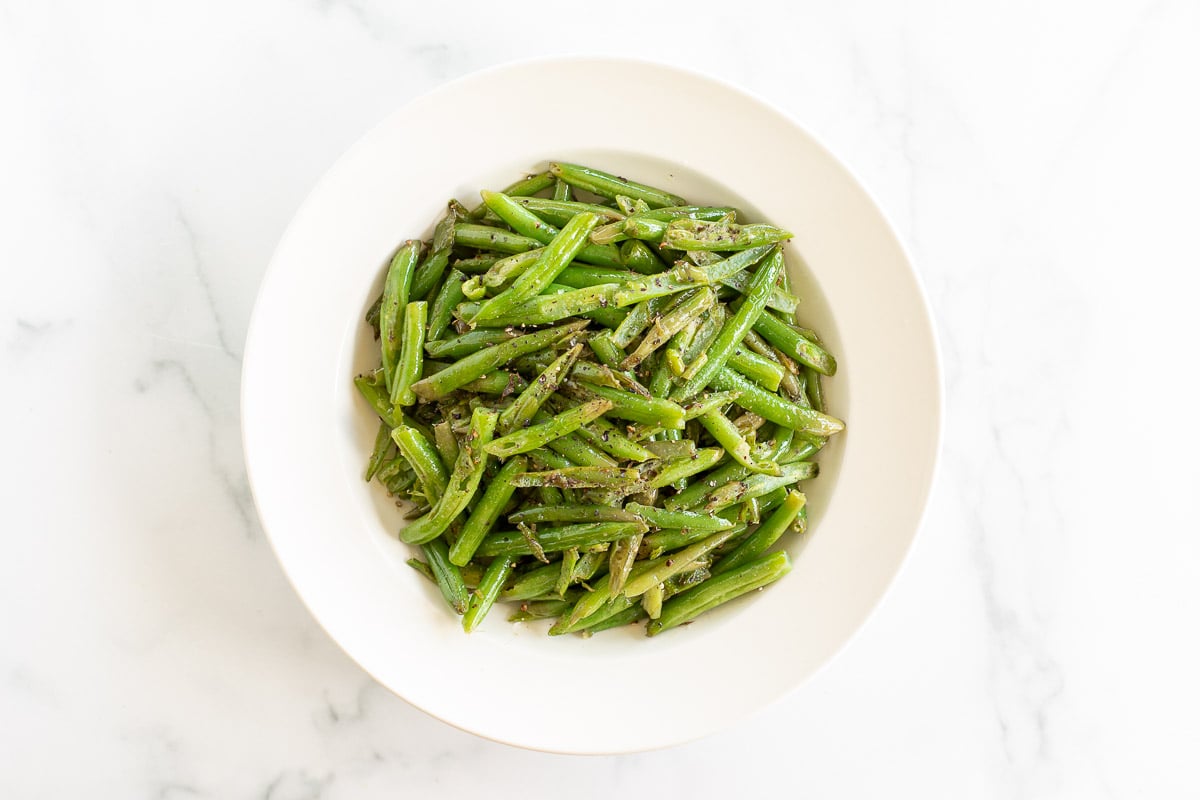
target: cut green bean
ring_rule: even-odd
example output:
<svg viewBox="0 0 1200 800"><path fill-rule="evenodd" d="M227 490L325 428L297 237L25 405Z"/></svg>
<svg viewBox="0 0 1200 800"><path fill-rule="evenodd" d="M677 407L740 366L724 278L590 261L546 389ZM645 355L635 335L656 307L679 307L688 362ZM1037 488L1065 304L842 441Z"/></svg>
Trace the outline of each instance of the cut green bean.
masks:
<svg viewBox="0 0 1200 800"><path fill-rule="evenodd" d="M461 448L458 460L448 482L446 490L428 513L400 531L400 538L410 544L421 544L441 535L466 507L474 496L486 468L488 456L484 448L491 439L496 423L497 413L479 406L473 412L470 431L467 440Z"/></svg>
<svg viewBox="0 0 1200 800"><path fill-rule="evenodd" d="M698 531L720 531L734 528L734 523L728 520L703 513L687 511L671 511L661 508L634 503L627 503L624 510L639 517L655 528L685 528Z"/></svg>
<svg viewBox="0 0 1200 800"><path fill-rule="evenodd" d="M668 224L661 240L663 246L678 250L701 251L735 251L763 245L783 242L793 237L790 232L768 225L757 224L745 225L722 221L712 222L678 217Z"/></svg>
<svg viewBox="0 0 1200 800"><path fill-rule="evenodd" d="M719 370L712 380L712 387L718 390L739 392L735 403L747 410L773 422L786 425L797 430L828 436L835 434L844 429L844 422L810 408L804 408L768 392L729 368Z"/></svg>
<svg viewBox="0 0 1200 800"><path fill-rule="evenodd" d="M716 303L716 294L712 289L705 287L686 294L673 306L670 312L653 320L650 328L635 351L623 360L620 365L621 369L627 370L633 368L685 327L689 323L695 321L709 310Z"/></svg>
<svg viewBox="0 0 1200 800"><path fill-rule="evenodd" d="M630 181L609 173L579 165L559 162L550 164L550 172L573 187L580 188L597 195L613 199L620 195L643 200L654 209L669 206L684 206L687 202L682 198L659 189Z"/></svg>
<svg viewBox="0 0 1200 800"><path fill-rule="evenodd" d="M582 249L590 231L598 219L595 215L583 213L573 218L546 246L537 262L521 273L509 288L483 303L473 319L480 320L504 315L517 306L542 292Z"/></svg>
<svg viewBox="0 0 1200 800"><path fill-rule="evenodd" d="M542 350L583 329L588 324L585 320L523 335L465 357L445 369L415 383L412 387L417 396L427 401L442 399L451 392L487 372L503 365L517 356Z"/></svg>
<svg viewBox="0 0 1200 800"><path fill-rule="evenodd" d="M446 491L449 476L435 447L420 430L400 424L391 431L391 437L404 457L417 475L427 499L431 505L437 503Z"/></svg>
<svg viewBox="0 0 1200 800"><path fill-rule="evenodd" d="M554 394L565 377L570 371L582 350L582 344L576 344L548 365L542 372L500 416L496 432L503 436L526 426L533 420L534 416L550 396Z"/></svg>
<svg viewBox="0 0 1200 800"><path fill-rule="evenodd" d="M755 321L754 330L769 342L790 357L812 368L823 375L831 376L836 373L837 366L835 358L818 344L804 337L799 329L772 316L767 313Z"/></svg>
<svg viewBox="0 0 1200 800"><path fill-rule="evenodd" d="M572 546L582 548L597 544L610 542L639 533L644 533L647 528L643 522L603 522L599 523L585 523L538 530L536 534L537 542L545 552L557 552ZM520 532L494 532L486 537L476 552L482 556L509 557L533 554L529 543Z"/></svg>
<svg viewBox="0 0 1200 800"><path fill-rule="evenodd" d="M772 546L794 522L806 505L805 494L790 490L779 507L773 512L769 518L727 555L717 561L712 570L713 574L718 574L736 569L743 566L758 557Z"/></svg>
<svg viewBox="0 0 1200 800"><path fill-rule="evenodd" d="M445 216L435 227L429 255L416 270L412 279L410 298L420 300L426 300L434 296L434 290L441 282L449 261L455 238L453 230L459 216L452 206Z"/></svg>
<svg viewBox="0 0 1200 800"><path fill-rule="evenodd" d="M460 569L449 561L447 544L441 539L437 538L422 544L421 548L427 563L444 598L457 614L466 614L469 602L469 594Z"/></svg>
<svg viewBox="0 0 1200 800"><path fill-rule="evenodd" d="M507 461L491 480L484 493L465 523L459 536L450 549L450 560L461 567L470 562L480 544L499 518L512 496L516 488L512 481L514 476L525 471L528 463L526 457L520 456Z"/></svg>
<svg viewBox="0 0 1200 800"><path fill-rule="evenodd" d="M607 413L611 416L666 428L684 428L683 409L674 402L651 397L644 397L592 384L578 384L568 381L564 388L570 390L572 396L579 396L589 400L598 397L612 402L612 409Z"/></svg>
<svg viewBox="0 0 1200 800"><path fill-rule="evenodd" d="M662 583L677 574L686 570L698 560L729 539L734 535L734 529L717 532L678 552L646 562L645 568L635 577L631 577L624 586L623 592L627 597L635 598L653 586Z"/></svg>
<svg viewBox="0 0 1200 800"><path fill-rule="evenodd" d="M428 318L428 304L424 301L415 301L407 304L403 320L403 337L395 376L392 381L391 398L393 404L403 406L413 405L417 399L410 386L421 377L422 368L424 339Z"/></svg>
<svg viewBox="0 0 1200 800"><path fill-rule="evenodd" d="M529 175L503 189L503 193L512 197L522 197L534 195L554 185L557 179L547 171ZM478 219L483 217L488 209L485 205L481 205L469 212L469 218Z"/></svg>
<svg viewBox="0 0 1200 800"><path fill-rule="evenodd" d="M513 479L517 486L526 487L549 486L565 489L588 488L620 488L634 485L639 477L637 470L612 466L578 466L542 472L526 472L518 475Z"/></svg>
<svg viewBox="0 0 1200 800"><path fill-rule="evenodd" d="M408 302L414 270L418 261L422 245L419 241L409 240L397 252L391 261L385 281L380 314L380 342L384 377L389 397L399 355L403 328L403 316Z"/></svg>
<svg viewBox="0 0 1200 800"><path fill-rule="evenodd" d="M762 313L770 290L783 267L782 252L777 249L758 268L740 307L724 324L710 347L705 351L708 358L702 367L682 385L672 392L671 396L675 401L688 400L706 387L716 373L723 368L733 350L742 340Z"/></svg>
<svg viewBox="0 0 1200 800"><path fill-rule="evenodd" d="M763 557L749 563L740 568L712 578L695 589L665 603L660 618L647 624L647 635L652 636L694 620L697 616L747 593L763 587L783 577L791 568L791 562L786 552L780 551Z"/></svg>
<svg viewBox="0 0 1200 800"><path fill-rule="evenodd" d="M733 459L753 472L768 475L780 475L781 469L777 463L755 460L752 455L751 446L736 425L717 409L713 409L698 417L699 421L720 446L725 449Z"/></svg>
<svg viewBox="0 0 1200 800"><path fill-rule="evenodd" d="M514 564L512 560L505 558L498 558L493 560L486 570L467 611L464 616L462 623L464 631L469 633L477 627L495 603L506 581L511 574Z"/></svg>
<svg viewBox="0 0 1200 800"><path fill-rule="evenodd" d="M491 441L484 449L491 454L503 459L541 447L578 429L588 422L600 416L612 408L612 404L609 400L599 399L581 405L561 413L545 423L523 428Z"/></svg>
<svg viewBox="0 0 1200 800"><path fill-rule="evenodd" d="M561 227L578 213L595 213L601 220L614 221L622 219L624 215L616 209L596 204L566 200L531 197L514 197L513 199L519 204L551 224Z"/></svg>
<svg viewBox="0 0 1200 800"><path fill-rule="evenodd" d="M638 522L642 517L621 508L604 505L584 505L580 504L551 507L542 506L522 509L509 515L507 520L514 525L518 523L535 524L553 522L557 523L608 522Z"/></svg>
<svg viewBox="0 0 1200 800"><path fill-rule="evenodd" d="M375 477L383 463L391 447L392 443L388 426L381 422L378 429L374 445L365 472L364 479L369 482Z"/></svg>

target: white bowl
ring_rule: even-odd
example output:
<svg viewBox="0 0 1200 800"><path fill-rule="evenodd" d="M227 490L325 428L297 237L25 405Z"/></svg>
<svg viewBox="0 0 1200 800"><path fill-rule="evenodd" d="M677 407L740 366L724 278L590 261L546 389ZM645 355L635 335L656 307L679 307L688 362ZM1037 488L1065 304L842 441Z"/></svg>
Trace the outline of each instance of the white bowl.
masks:
<svg viewBox="0 0 1200 800"><path fill-rule="evenodd" d="M624 753L675 744L713 732L795 688L831 658L862 624L899 569L922 517L939 447L942 393L935 339L919 281L887 220L846 168L799 126L772 108L724 84L666 66L610 59L559 59L503 66L450 83L397 111L350 149L314 188L281 240L259 292L244 359L242 410L247 467L261 519L286 573L319 623L370 675L412 704L459 728L522 747L569 753ZM450 196L475 205L480 188L503 186L553 158L588 164L661 187L699 203L729 204L796 232L786 251L804 323L818 329L840 361L840 372L826 384L830 410L849 425L820 456L821 476L805 484L811 513L809 534L788 544L796 566L782 581L682 628L648 640L633 626L592 637L546 637L543 626L508 624L509 607L497 607L478 632L466 636L432 585L403 563L413 552L396 538L401 516L379 488L360 477L378 423L357 396L350 379L379 360L362 316L380 288L385 263L400 241L428 234Z"/></svg>

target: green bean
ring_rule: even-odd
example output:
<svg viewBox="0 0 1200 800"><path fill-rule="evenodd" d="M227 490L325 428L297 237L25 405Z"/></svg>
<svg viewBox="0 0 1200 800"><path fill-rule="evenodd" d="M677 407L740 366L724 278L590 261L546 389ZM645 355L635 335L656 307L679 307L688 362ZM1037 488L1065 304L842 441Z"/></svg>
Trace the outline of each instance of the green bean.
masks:
<svg viewBox="0 0 1200 800"><path fill-rule="evenodd" d="M742 501L764 495L781 487L785 487L816 476L818 466L812 462L801 461L787 464L781 466L779 475L754 474L744 479L731 481L715 489L707 496L704 508L706 512L714 513Z"/></svg>
<svg viewBox="0 0 1200 800"><path fill-rule="evenodd" d="M663 272L667 267L659 257L643 242L636 240L629 240L621 244L620 248L621 264L634 272L647 275Z"/></svg>
<svg viewBox="0 0 1200 800"><path fill-rule="evenodd" d="M532 174L510 185L503 190L503 194L513 197L522 197L534 195L555 184L556 178L548 172ZM487 210L486 205L482 205L469 212L470 218L475 219L482 218Z"/></svg>
<svg viewBox="0 0 1200 800"><path fill-rule="evenodd" d="M541 247L542 243L538 240L499 228L491 226L466 223L456 223L455 228L455 243L461 246L509 254L515 254Z"/></svg>
<svg viewBox="0 0 1200 800"><path fill-rule="evenodd" d="M628 579L637 557L638 551L645 532L644 530L612 542L609 554L609 592L615 596L621 593Z"/></svg>
<svg viewBox="0 0 1200 800"><path fill-rule="evenodd" d="M541 447L576 430L586 423L600 416L612 408L612 404L609 400L599 399L564 411L545 423L523 428L491 441L484 450L502 459Z"/></svg>
<svg viewBox="0 0 1200 800"><path fill-rule="evenodd" d="M573 164L551 162L549 171L570 185L603 197L614 199L619 195L642 200L653 208L681 206L686 205L686 200L656 188L626 180L614 175L595 169Z"/></svg>
<svg viewBox="0 0 1200 800"><path fill-rule="evenodd" d="M690 399L705 388L716 373L723 368L733 350L761 315L769 292L783 266L782 252L777 249L758 268L740 307L724 324L706 352L708 359L695 374L672 392L671 398L678 401Z"/></svg>
<svg viewBox="0 0 1200 800"><path fill-rule="evenodd" d="M572 396L581 397L589 400L597 397L611 401L614 407L607 413L611 416L666 428L684 428L683 409L674 402L651 397L643 397L592 384L579 384L569 381L564 386Z"/></svg>
<svg viewBox="0 0 1200 800"><path fill-rule="evenodd" d="M731 369L725 368L718 372L711 381L714 389L729 391L736 391L740 393L734 402L743 408L766 419L798 430L826 436L832 435L844 429L844 422L815 410L799 406L764 390Z"/></svg>
<svg viewBox="0 0 1200 800"><path fill-rule="evenodd" d="M645 448L653 457L666 460L672 459L693 458L697 452L695 442L690 440L680 440L674 441L662 440L660 441L650 441L645 444Z"/></svg>
<svg viewBox="0 0 1200 800"><path fill-rule="evenodd" d="M425 344L425 350L432 359L460 359L466 356L489 348L494 345L520 336L519 332L488 328L472 330L452 338L439 341L430 341Z"/></svg>
<svg viewBox="0 0 1200 800"><path fill-rule="evenodd" d="M509 558L497 558L492 561L485 571L475 596L464 616L462 623L464 631L469 633L477 627L494 604L512 571L513 563Z"/></svg>
<svg viewBox="0 0 1200 800"><path fill-rule="evenodd" d="M614 467L616 463L614 459L585 441L575 433L548 442L547 449L566 457L573 465L583 467ZM549 420L549 415L535 415L535 421L542 422Z"/></svg>
<svg viewBox="0 0 1200 800"><path fill-rule="evenodd" d="M773 248L768 245L742 251L723 259L719 258L710 264L701 267L682 264L668 272L628 282L614 297L614 302L620 307L654 297L676 293L693 288L699 283L724 283L761 261Z"/></svg>
<svg viewBox="0 0 1200 800"><path fill-rule="evenodd" d="M763 587L777 580L791 570L791 563L786 553L781 551L763 557L749 563L740 568L712 578L694 590L664 604L661 617L647 624L647 635L652 636L691 621L701 614L749 592Z"/></svg>
<svg viewBox="0 0 1200 800"><path fill-rule="evenodd" d="M364 317L364 320L374 331L375 338L379 338L379 321L381 313L383 297L381 293L370 307Z"/></svg>
<svg viewBox="0 0 1200 800"><path fill-rule="evenodd" d="M701 528L687 527L683 528L664 528L644 536L642 548L651 560L656 559L664 552L676 550L691 545L712 535L713 531ZM733 542L746 530L747 526L719 516L715 518L731 524L731 528L725 529L733 533L726 543Z"/></svg>
<svg viewBox="0 0 1200 800"><path fill-rule="evenodd" d="M695 419L712 410L722 408L733 403L738 397L739 392L714 392L699 397L683 406L685 420Z"/></svg>
<svg viewBox="0 0 1200 800"><path fill-rule="evenodd" d="M564 600L541 600L522 603L518 611L508 617L508 622L525 622L559 616L566 611L574 604L570 601Z"/></svg>
<svg viewBox="0 0 1200 800"><path fill-rule="evenodd" d="M405 308L408 302L413 275L422 245L420 241L408 240L397 252L391 261L385 281L380 317L380 342L385 383L390 397L395 368L399 355Z"/></svg>
<svg viewBox="0 0 1200 800"><path fill-rule="evenodd" d="M544 506L522 509L509 515L508 521L513 524L521 523L532 524L548 522L568 522L572 523L591 522L638 522L641 518L635 514L617 507L602 505L573 505L567 506L548 507Z"/></svg>
<svg viewBox="0 0 1200 800"><path fill-rule="evenodd" d="M620 347L626 347L642 334L643 330L665 309L671 304L674 298L667 296L651 298L634 306L630 311L621 325L612 333L612 341ZM614 293L615 297L621 290Z"/></svg>
<svg viewBox="0 0 1200 800"><path fill-rule="evenodd" d="M669 223L662 237L662 246L678 250L701 251L733 251L782 242L792 238L792 233L773 226L760 224L744 225L726 221L711 222L677 217Z"/></svg>
<svg viewBox="0 0 1200 800"><path fill-rule="evenodd" d="M415 301L407 304L403 320L404 331L395 376L392 381L391 400L395 405L406 406L412 405L417 401L411 389L412 384L421 377L424 339L428 317L428 307L426 301Z"/></svg>
<svg viewBox="0 0 1200 800"><path fill-rule="evenodd" d="M465 391L504 397L523 390L527 385L519 375L501 370L494 370L460 387Z"/></svg>
<svg viewBox="0 0 1200 800"><path fill-rule="evenodd" d="M558 564L542 566L512 578L512 582L503 589L499 596L501 600L512 601L528 600L549 593L553 590L559 574L560 568Z"/></svg>
<svg viewBox="0 0 1200 800"><path fill-rule="evenodd" d="M777 286L772 288L771 293L766 303L767 308L778 310L789 315L795 313L800 300ZM722 285L733 289L744 294L752 277L747 273L743 272L732 275L721 281Z"/></svg>
<svg viewBox="0 0 1200 800"><path fill-rule="evenodd" d="M480 320L501 316L527 300L541 293L583 248L587 236L598 218L594 215L585 213L575 216L549 243L536 263L527 269L504 291L483 303L473 319Z"/></svg>
<svg viewBox="0 0 1200 800"><path fill-rule="evenodd" d="M732 351L727 362L729 367L757 383L768 391L774 392L778 390L786 374L785 369L780 365L750 350L739 345Z"/></svg>
<svg viewBox="0 0 1200 800"><path fill-rule="evenodd" d="M555 280L556 283L572 288L579 289L602 284L615 284L622 285L629 281L636 280L642 277L639 273L626 270L577 264L573 264L563 270Z"/></svg>
<svg viewBox="0 0 1200 800"><path fill-rule="evenodd" d="M610 466L577 466L542 472L526 472L516 476L514 481L518 487L552 486L565 489L588 488L619 488L633 485L638 480L638 472L633 469Z"/></svg>
<svg viewBox="0 0 1200 800"><path fill-rule="evenodd" d="M588 340L589 346L603 364L613 370L617 370L619 362L624 358L625 352L614 342L610 330L591 335Z"/></svg>
<svg viewBox="0 0 1200 800"><path fill-rule="evenodd" d="M622 242L630 238L624 234L624 220L623 220L599 226L594 229L590 235L590 240L593 244L606 245Z"/></svg>
<svg viewBox="0 0 1200 800"><path fill-rule="evenodd" d="M646 616L646 612L642 607L633 605L608 617L588 626L577 630L586 637L602 631L635 623Z"/></svg>
<svg viewBox="0 0 1200 800"><path fill-rule="evenodd" d="M518 233L535 239L548 246L561 230L546 222L511 198L501 193L484 192L482 193L489 208ZM621 267L620 253L616 248L590 244L590 232L600 219L597 215L584 212L585 217L595 218L595 222L589 225L585 243L572 257L584 262L611 267Z"/></svg>
<svg viewBox="0 0 1200 800"><path fill-rule="evenodd" d="M485 273L501 258L499 256L489 255L482 255L469 258L457 259L453 262L453 268L467 274L475 275Z"/></svg>
<svg viewBox="0 0 1200 800"><path fill-rule="evenodd" d="M546 529L537 532L537 542L546 553L560 551L570 547L586 547L594 544L611 542L646 530L644 523L612 522L586 523ZM486 537L476 552L482 556L510 557L532 554L530 544L520 532L493 532Z"/></svg>
<svg viewBox="0 0 1200 800"><path fill-rule="evenodd" d="M662 583L673 576L683 571L733 536L736 528L715 533L696 543L678 552L645 562L644 567L636 577L631 577L624 586L623 592L627 597L635 598L653 586Z"/></svg>
<svg viewBox="0 0 1200 800"><path fill-rule="evenodd" d="M458 215L452 206L435 227L430 252L424 262L417 268L413 277L410 295L410 299L427 300L433 295L434 290L440 283L447 267L454 243L454 228Z"/></svg>
<svg viewBox="0 0 1200 800"><path fill-rule="evenodd" d="M465 357L445 369L413 384L413 391L422 399L428 401L439 399L483 374L504 364L518 356L544 349L581 330L588 324L585 320L523 335Z"/></svg>
<svg viewBox="0 0 1200 800"><path fill-rule="evenodd" d="M621 362L620 367L625 370L633 368L685 327L688 323L696 320L708 311L716 302L716 293L709 288L701 288L683 295L668 313L656 318L636 350Z"/></svg>
<svg viewBox="0 0 1200 800"><path fill-rule="evenodd" d="M564 614L550 629L548 633L552 636L601 628L607 622L626 613L631 609L638 610L633 601L622 596L605 600L593 613L574 621L570 615ZM585 600L595 598L596 592L584 597Z"/></svg>
<svg viewBox="0 0 1200 800"><path fill-rule="evenodd" d="M655 454L628 437L615 425L600 417L583 426L575 433L595 448L607 453L617 459L638 462L644 462L655 458Z"/></svg>
<svg viewBox="0 0 1200 800"><path fill-rule="evenodd" d="M466 614L469 602L469 594L459 568L449 561L447 545L441 538L434 538L433 540L422 543L421 548L438 586L444 598L457 614Z"/></svg>
<svg viewBox="0 0 1200 800"><path fill-rule="evenodd" d="M658 619L661 615L662 608L664 597L664 584L659 584L647 590L641 597L641 607L650 619Z"/></svg>
<svg viewBox="0 0 1200 800"><path fill-rule="evenodd" d="M712 468L725 456L724 452L719 448L706 448L698 450L693 456L663 462L658 473L647 482L647 488L662 488Z"/></svg>
<svg viewBox="0 0 1200 800"><path fill-rule="evenodd" d="M709 433L730 455L733 459L753 472L769 475L779 475L781 470L778 464L765 461L759 461L753 458L750 445L736 425L717 409L713 409L698 417L699 421Z"/></svg>
<svg viewBox="0 0 1200 800"><path fill-rule="evenodd" d="M553 592L560 597L565 597L569 586L573 583L575 570L579 560L579 549L575 547L570 547L563 550L560 566L559 576ZM564 612L567 608L561 608L553 615L556 616Z"/></svg>
<svg viewBox="0 0 1200 800"><path fill-rule="evenodd" d="M525 271L538 262L544 252L544 247L538 247L508 256L495 262L486 273L472 280L477 282L478 288L486 295L486 288L499 289L510 284ZM481 299L484 294L473 294L471 299Z"/></svg>
<svg viewBox="0 0 1200 800"><path fill-rule="evenodd" d="M480 320L477 309L470 318L478 325L490 328L548 324L573 316L586 316L607 309L612 295L616 288L616 284L606 284L575 290L567 290L559 293L539 295L516 306L504 314ZM623 319L623 315L616 318L616 325ZM619 314L619 309L612 308L612 312ZM472 309L464 309L465 314ZM615 319L609 315L608 320Z"/></svg>
<svg viewBox="0 0 1200 800"><path fill-rule="evenodd" d="M465 523L459 536L450 549L450 560L461 567L470 562L475 552L488 532L494 525L511 498L516 488L512 481L514 476L525 471L528 463L524 456L518 456L505 463L491 480L484 493Z"/></svg>
<svg viewBox="0 0 1200 800"><path fill-rule="evenodd" d="M453 310L463 299L462 286L466 279L464 274L457 269L452 269L437 291L429 311L429 320L426 336L426 341L435 341L441 338L452 320Z"/></svg>
<svg viewBox="0 0 1200 800"><path fill-rule="evenodd" d="M429 565L417 558L408 558L405 563L417 572L432 582L436 584L436 579Z"/></svg>
<svg viewBox="0 0 1200 800"><path fill-rule="evenodd" d="M769 342L790 357L812 368L823 375L831 376L836 373L837 366L835 358L818 344L804 337L798 328L781 321L769 314L764 314L755 322L754 330Z"/></svg>
<svg viewBox="0 0 1200 800"><path fill-rule="evenodd" d="M827 410L821 383L821 376L816 370L811 367L806 366L804 371L806 380L805 387L806 396L810 403L811 407L823 413Z"/></svg>
<svg viewBox="0 0 1200 800"><path fill-rule="evenodd" d="M365 472L364 480L370 482L378 472L392 445L389 427L382 421L378 429L374 445Z"/></svg>
<svg viewBox="0 0 1200 800"><path fill-rule="evenodd" d="M728 554L719 560L713 568L713 574L720 574L743 566L758 557L773 545L794 522L806 505L806 498L802 493L791 491L786 493L786 498L770 517Z"/></svg>
<svg viewBox="0 0 1200 800"><path fill-rule="evenodd" d="M558 199L548 199L532 197L513 197L517 203L536 214L544 220L556 226L562 226L578 213L594 213L602 220L618 220L624 217L622 213L615 209L602 205Z"/></svg>
<svg viewBox="0 0 1200 800"><path fill-rule="evenodd" d="M556 179L553 192L553 199L556 201L566 201L568 202L572 200L572 192L570 186L560 179Z"/></svg>
<svg viewBox="0 0 1200 800"><path fill-rule="evenodd" d="M463 511L474 496L487 465L488 456L484 448L491 439L498 415L494 411L478 406L472 414L470 433L467 440L461 448L458 460L449 478L446 490L429 512L399 532L401 539L410 544L424 543L442 534L454 519Z"/></svg>
<svg viewBox="0 0 1200 800"><path fill-rule="evenodd" d="M446 491L449 476L435 447L422 432L414 428L402 424L391 430L391 437L404 457L418 476L427 499L431 505L437 503Z"/></svg>
<svg viewBox="0 0 1200 800"><path fill-rule="evenodd" d="M459 449L459 444L448 421L443 421L433 425L435 447L444 466L447 470L453 466L457 460Z"/></svg>
<svg viewBox="0 0 1200 800"><path fill-rule="evenodd" d="M552 362L522 393L500 416L497 431L502 437L529 424L537 412L549 397L556 392L564 377L568 374L575 363L582 349L582 344L576 344Z"/></svg>
<svg viewBox="0 0 1200 800"><path fill-rule="evenodd" d="M702 513L687 511L669 511L662 508L634 503L628 503L625 507L625 512L631 512L656 528L686 528L692 530L715 531L727 530L734 527L734 523L725 519Z"/></svg>

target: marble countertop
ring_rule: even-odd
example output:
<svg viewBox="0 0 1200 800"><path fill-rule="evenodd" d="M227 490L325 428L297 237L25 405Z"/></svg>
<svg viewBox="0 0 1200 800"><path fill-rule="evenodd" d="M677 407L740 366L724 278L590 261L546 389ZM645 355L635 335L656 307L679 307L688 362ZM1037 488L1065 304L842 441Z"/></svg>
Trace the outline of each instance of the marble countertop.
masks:
<svg viewBox="0 0 1200 800"><path fill-rule="evenodd" d="M0 514L0 793L9 798L309 798L573 796L752 797L787 788L812 797L1173 798L1200 794L1194 759L1200 748L1200 527L1187 503L1200 484L1195 321L1199 279L1200 5L1188 2L966 4L953 2L662 6L549 4L537 12L471 1L417 11L374 0L170 4L0 1L0 243L6 281L0 296L0 428L4 450ZM796 694L724 733L664 752L601 758L546 756L480 740L427 717L373 683L314 623L280 572L255 517L242 466L238 421L239 362L256 288L277 238L316 177L362 132L409 98L471 70L530 55L580 52L645 56L705 71L750 89L797 117L858 173L896 222L930 291L944 351L948 407L942 469L922 536L887 600L840 658Z"/></svg>

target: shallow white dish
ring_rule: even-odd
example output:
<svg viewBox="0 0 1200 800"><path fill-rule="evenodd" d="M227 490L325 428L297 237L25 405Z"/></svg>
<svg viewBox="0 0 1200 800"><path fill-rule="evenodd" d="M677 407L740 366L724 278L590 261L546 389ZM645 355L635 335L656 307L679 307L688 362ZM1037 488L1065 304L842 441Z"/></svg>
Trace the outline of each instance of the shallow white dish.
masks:
<svg viewBox="0 0 1200 800"><path fill-rule="evenodd" d="M862 624L900 567L923 513L941 437L941 384L935 338L918 280L887 220L847 170L805 131L772 108L722 83L665 66L610 59L561 59L504 66L448 84L393 114L348 151L312 191L281 240L261 287L246 347L242 396L243 434L249 476L264 527L290 580L319 623L371 676L413 704L460 729L523 747L570 753L628 752L670 745L714 732L795 688L831 658ZM819 330L840 362L839 374L825 384L831 411L849 426L820 456L821 477L807 483L811 533L789 545L796 567L780 583L682 628L648 640L633 626L590 638L544 636L544 626L507 624L508 607L498 606L478 632L466 636L432 585L403 563L413 552L394 537L402 519L378 486L360 478L377 423L353 390L352 376L379 362L363 314L378 291L387 259L404 238L427 237L449 196L474 206L479 188L500 187L553 159L585 163L667 189L694 202L730 204L797 233L787 250L793 285L803 299L800 320ZM513 100L554 97L553 104Z"/></svg>

